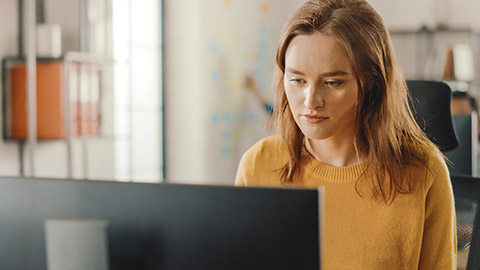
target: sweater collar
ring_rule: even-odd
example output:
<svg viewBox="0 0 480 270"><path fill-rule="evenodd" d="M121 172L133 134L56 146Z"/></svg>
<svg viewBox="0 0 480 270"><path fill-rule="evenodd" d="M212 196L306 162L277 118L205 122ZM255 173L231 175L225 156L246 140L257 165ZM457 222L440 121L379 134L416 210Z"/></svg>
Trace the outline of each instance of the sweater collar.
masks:
<svg viewBox="0 0 480 270"><path fill-rule="evenodd" d="M337 167L326 164L319 161L314 158L312 154L308 151L305 145L302 149L302 162L304 163L305 173L306 175L322 179L323 181L335 183L347 183L354 182L359 179L366 170L366 165L364 161L360 163L343 167Z"/></svg>

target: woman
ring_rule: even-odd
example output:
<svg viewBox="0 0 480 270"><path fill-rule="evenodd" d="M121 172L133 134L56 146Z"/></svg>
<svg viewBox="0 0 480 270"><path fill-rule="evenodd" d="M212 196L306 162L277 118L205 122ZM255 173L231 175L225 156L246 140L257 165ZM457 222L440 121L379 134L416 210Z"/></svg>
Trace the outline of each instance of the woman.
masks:
<svg viewBox="0 0 480 270"><path fill-rule="evenodd" d="M326 191L325 206L325 223L322 259L323 269L455 269L456 244L453 196L448 171L441 153L416 124L409 106L406 84L397 64L389 36L382 19L365 0L308 0L290 18L285 27L277 51L277 61L274 116L278 127L279 135L267 138L259 142L245 153L239 165L236 181L236 186L277 186L281 185L311 187L324 186Z"/></svg>

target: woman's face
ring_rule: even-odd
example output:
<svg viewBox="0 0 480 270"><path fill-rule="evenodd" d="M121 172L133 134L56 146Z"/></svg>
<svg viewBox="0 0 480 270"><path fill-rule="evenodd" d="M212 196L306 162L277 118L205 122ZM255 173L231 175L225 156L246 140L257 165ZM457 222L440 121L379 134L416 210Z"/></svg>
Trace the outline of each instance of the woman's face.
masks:
<svg viewBox="0 0 480 270"><path fill-rule="evenodd" d="M346 51L334 39L317 32L310 35L299 35L293 39L286 51L285 62L284 86L289 105L295 121L305 136L310 139L317 140L331 139L337 141L352 140L358 92L358 88Z"/></svg>

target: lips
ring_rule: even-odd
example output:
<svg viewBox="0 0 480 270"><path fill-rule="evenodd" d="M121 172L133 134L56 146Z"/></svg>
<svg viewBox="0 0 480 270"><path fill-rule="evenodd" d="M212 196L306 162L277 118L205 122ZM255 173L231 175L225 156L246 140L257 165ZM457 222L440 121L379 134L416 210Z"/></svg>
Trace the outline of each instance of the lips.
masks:
<svg viewBox="0 0 480 270"><path fill-rule="evenodd" d="M327 118L329 117L319 115L309 114L302 114L301 117L303 119L307 122L310 123L320 123L330 118Z"/></svg>

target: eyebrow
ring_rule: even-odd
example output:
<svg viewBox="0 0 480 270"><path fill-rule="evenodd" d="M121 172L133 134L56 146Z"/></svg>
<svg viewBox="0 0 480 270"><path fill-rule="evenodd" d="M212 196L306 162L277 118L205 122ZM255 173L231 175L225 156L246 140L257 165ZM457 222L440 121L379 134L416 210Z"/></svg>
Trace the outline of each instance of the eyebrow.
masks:
<svg viewBox="0 0 480 270"><path fill-rule="evenodd" d="M328 77L338 76L349 75L350 73L345 71L337 70L338 71L333 71L322 73L321 76ZM287 70L290 74L291 73L299 75L305 75L303 72L296 70L292 68L286 68L286 72Z"/></svg>

